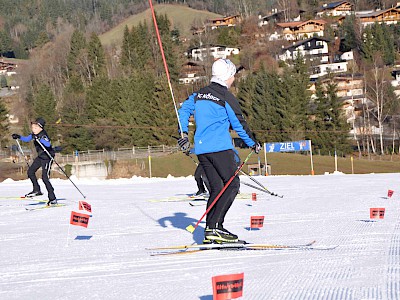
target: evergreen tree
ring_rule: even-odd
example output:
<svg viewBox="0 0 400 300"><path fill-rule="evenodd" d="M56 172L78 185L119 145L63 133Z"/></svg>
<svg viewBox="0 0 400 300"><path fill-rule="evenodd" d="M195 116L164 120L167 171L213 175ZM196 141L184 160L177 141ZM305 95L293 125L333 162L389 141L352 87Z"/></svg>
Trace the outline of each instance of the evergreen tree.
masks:
<svg viewBox="0 0 400 300"><path fill-rule="evenodd" d="M251 74L249 74L249 75L239 81L237 98L239 102L244 116L249 124L251 124L253 118L252 109L252 104L253 98L255 91L255 75Z"/></svg>
<svg viewBox="0 0 400 300"><path fill-rule="evenodd" d="M128 26L125 26L124 30L122 43L121 50L121 55L120 59L121 65L126 66L130 66L133 64L133 60L132 56L133 46L132 37L130 32Z"/></svg>
<svg viewBox="0 0 400 300"><path fill-rule="evenodd" d="M294 61L293 66L286 69L281 79L284 87L282 91L285 98L285 106L284 114L282 114L282 121L284 124L285 131L288 133L287 138L290 140L299 140L305 138L305 134L306 124L308 119L307 108L309 104L310 94L308 90L309 80L309 76L307 72L307 67L302 56L298 55Z"/></svg>
<svg viewBox="0 0 400 300"><path fill-rule="evenodd" d="M70 76L75 74L75 75L79 73L78 60L81 55L81 51L86 48L86 40L82 32L78 30L75 30L71 36L70 51L67 58L67 62L68 70L70 74Z"/></svg>
<svg viewBox="0 0 400 300"><path fill-rule="evenodd" d="M0 55L2 56L6 56L11 52L13 48L12 45L12 41L9 35L4 31L0 31Z"/></svg>
<svg viewBox="0 0 400 300"><path fill-rule="evenodd" d="M240 27L227 27L223 28L219 28L218 30L217 43L221 45L233 47L237 47L239 44L239 40L241 32L240 31Z"/></svg>
<svg viewBox="0 0 400 300"><path fill-rule="evenodd" d="M7 80L5 76L3 75L1 75L0 78L0 84L1 88L4 88L8 86Z"/></svg>
<svg viewBox="0 0 400 300"><path fill-rule="evenodd" d="M43 46L50 41L50 40L46 32L42 31L39 35L35 43L36 48L37 47L41 47Z"/></svg>
<svg viewBox="0 0 400 300"><path fill-rule="evenodd" d="M7 139L9 134L8 130L9 128L8 117L7 119L8 112L5 105L4 100L3 98L0 98L0 133L1 131L0 139L0 143Z"/></svg>
<svg viewBox="0 0 400 300"><path fill-rule="evenodd" d="M383 37L382 41L383 45L382 44L383 50L383 59L385 64L388 65L394 65L396 58L396 53L394 36L392 31L389 26L385 25L387 24L382 24L383 33Z"/></svg>
<svg viewBox="0 0 400 300"><path fill-rule="evenodd" d="M146 67L150 63L151 59L151 51L149 35L149 29L146 22L142 23L140 22L136 30L136 35L133 40L134 44L134 48L136 53L136 60L135 65L138 69L142 69Z"/></svg>
<svg viewBox="0 0 400 300"><path fill-rule="evenodd" d="M149 113L152 111L163 117L157 118L153 118L149 115L148 124L156 128L152 130L152 134L153 138L152 144L169 144L171 140L170 136L176 134L176 130L175 127L177 123L175 112L172 100L170 95L168 86L167 81L165 77L162 77L165 79L160 81L161 77L154 81L151 101L150 102Z"/></svg>
<svg viewBox="0 0 400 300"><path fill-rule="evenodd" d="M364 57L367 61L372 62L374 56L378 53L382 56L383 62L387 65L393 65L395 61L396 55L395 45L393 31L385 24L380 24L376 23L367 27L364 32L364 39L361 48Z"/></svg>
<svg viewBox="0 0 400 300"><path fill-rule="evenodd" d="M99 38L95 33L92 33L88 45L88 50L87 48L90 68L90 77L93 78L105 76L107 73L106 66L106 62L104 50Z"/></svg>
<svg viewBox="0 0 400 300"><path fill-rule="evenodd" d="M38 87L37 91L34 95L33 104L33 111L34 115L33 118L42 117L46 120L47 123L53 123L57 120L56 109L56 102L55 97L49 86L45 84L43 84ZM54 136L55 132L56 132L55 128L50 127L47 131L50 136Z"/></svg>
<svg viewBox="0 0 400 300"><path fill-rule="evenodd" d="M343 111L341 108L341 104L337 97L337 88L336 84L331 81L323 85L321 84L317 84L316 93L316 97L313 111L314 119L313 123L314 127L314 131L308 134L308 138L311 139L315 149L320 150L321 154L325 154L332 153L336 150L345 153L349 153L351 150L350 140L348 137L349 126L346 121Z"/></svg>
<svg viewBox="0 0 400 300"><path fill-rule="evenodd" d="M350 15L345 18L341 27L341 33L343 40L341 44L341 51L345 52L349 51L353 49L358 49L360 46L360 42L356 33L356 29L355 27L357 23L357 19L356 19L355 15Z"/></svg>
<svg viewBox="0 0 400 300"><path fill-rule="evenodd" d="M275 74L269 73L262 67L260 71L256 77L254 94L252 106L252 110L253 118L251 124L252 128L254 128L261 131L257 135L257 140L268 141L275 140L280 133L274 117L276 113L276 106L275 108L276 100L273 96L273 92L271 89L271 84L273 81L276 83L274 79Z"/></svg>
<svg viewBox="0 0 400 300"><path fill-rule="evenodd" d="M167 63L169 71L170 76L172 81L178 81L179 73L178 57L176 51L175 47L176 45L172 38L170 27L171 27L171 24L167 16L167 15L156 15L156 19L160 34ZM159 70L160 70L159 74L161 74L163 69L163 64L159 56L158 62ZM153 45L154 48L158 49L158 45ZM156 43L156 39L153 39L153 42Z"/></svg>
<svg viewBox="0 0 400 300"><path fill-rule="evenodd" d="M375 48L373 34L370 26L368 26L364 31L363 35L364 37L363 42L361 46L361 50L364 58L368 61L371 61L374 54Z"/></svg>
<svg viewBox="0 0 400 300"><path fill-rule="evenodd" d="M90 128L84 125L90 124L87 117L86 92L80 77L72 76L69 80L64 91L61 112L61 122L69 125L65 127L61 127L61 131L63 138L63 151L68 152L72 152L75 150L80 150L80 151L94 148L93 140ZM70 126L76 124L76 126Z"/></svg>
<svg viewBox="0 0 400 300"><path fill-rule="evenodd" d="M146 23L142 23L140 22L138 26L133 26L131 30L126 27L124 32L123 45L122 43L121 63L122 65L128 67L132 70L142 71L144 67L145 68L154 69L151 65L155 65L151 61L151 51L149 35L149 29Z"/></svg>

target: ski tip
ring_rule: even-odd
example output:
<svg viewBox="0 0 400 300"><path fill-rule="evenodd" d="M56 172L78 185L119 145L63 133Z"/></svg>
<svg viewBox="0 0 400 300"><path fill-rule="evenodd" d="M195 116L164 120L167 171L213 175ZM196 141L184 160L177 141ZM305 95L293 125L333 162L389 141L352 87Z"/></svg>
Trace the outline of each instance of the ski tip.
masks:
<svg viewBox="0 0 400 300"><path fill-rule="evenodd" d="M195 227L192 225L190 225L186 227L186 230L190 232L191 233L193 233L195 231Z"/></svg>

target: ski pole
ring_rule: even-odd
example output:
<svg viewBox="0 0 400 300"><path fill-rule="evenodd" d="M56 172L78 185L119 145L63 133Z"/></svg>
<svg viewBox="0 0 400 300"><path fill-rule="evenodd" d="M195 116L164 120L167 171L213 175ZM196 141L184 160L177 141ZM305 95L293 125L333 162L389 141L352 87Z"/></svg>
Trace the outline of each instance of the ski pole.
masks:
<svg viewBox="0 0 400 300"><path fill-rule="evenodd" d="M262 184L253 177L250 175L246 173L243 170L239 171L244 175L251 179L254 182L264 189L265 191L266 192L272 196L274 196L282 198L284 197L281 195L279 195L270 191Z"/></svg>
<svg viewBox="0 0 400 300"><path fill-rule="evenodd" d="M218 200L234 179L240 171L242 168L247 162L253 153L254 151L252 148L252 150L246 158L241 164L235 172L234 174L228 181L216 197L195 225L196 226L191 225L187 226L186 229L187 230L192 233L193 233L203 219L213 207Z"/></svg>
<svg viewBox="0 0 400 300"><path fill-rule="evenodd" d="M18 145L19 150L24 158L25 161L29 169L30 166L25 156L21 146L17 138L16 141L16 142Z"/></svg>
<svg viewBox="0 0 400 300"><path fill-rule="evenodd" d="M254 182L260 186L263 190L265 192L273 196L277 196L278 197L283 198L283 196L281 196L272 192L271 192L262 184L250 175L246 173L242 170L240 170L241 173L249 178ZM235 155L240 158L236 152L235 151ZM254 185L253 188L255 188ZM245 182L244 184L246 184Z"/></svg>
<svg viewBox="0 0 400 300"><path fill-rule="evenodd" d="M250 184L245 182L241 182L241 184L243 184L253 188L254 189L261 191L274 196L278 196L269 191L264 187L261 188ZM186 153L196 165L197 166L199 165L197 161L188 153ZM248 176L250 176L243 172L245 171L243 171L241 170L242 173ZM173 138L178 139L177 137L173 136L172 136ZM237 155L236 152L235 155ZM260 182L259 184L261 184Z"/></svg>
<svg viewBox="0 0 400 300"><path fill-rule="evenodd" d="M250 184L246 182L241 181L241 184L243 184L252 188L268 194L271 194L268 191L260 187L258 187L254 185Z"/></svg>
<svg viewBox="0 0 400 300"><path fill-rule="evenodd" d="M64 174L70 181L83 197L86 199L86 197L75 184L66 173L64 170L51 155L39 140L36 137L36 141L42 148L52 161L54 161L59 168L61 169Z"/></svg>
<svg viewBox="0 0 400 300"><path fill-rule="evenodd" d="M240 181L242 182L240 183L248 186L252 188L263 192L274 196L278 196L274 194L269 191L264 187L263 188L252 185L248 183ZM192 156L188 153L187 154L192 160L196 165L197 166L199 165ZM245 174L242 170L240 171Z"/></svg>

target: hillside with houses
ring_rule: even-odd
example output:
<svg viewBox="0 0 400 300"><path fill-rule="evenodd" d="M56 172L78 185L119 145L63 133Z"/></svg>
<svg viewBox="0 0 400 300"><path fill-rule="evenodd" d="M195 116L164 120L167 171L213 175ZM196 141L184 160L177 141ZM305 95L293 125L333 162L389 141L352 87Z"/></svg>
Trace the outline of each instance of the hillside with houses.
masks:
<svg viewBox="0 0 400 300"><path fill-rule="evenodd" d="M357 136L366 135L379 135L381 140L377 143L384 143L384 139L391 140L393 146L398 138L396 130L396 123L398 116L396 109L384 109L383 106L392 106L390 102L398 102L400 94L399 79L400 67L398 37L400 17L400 2L387 9L360 11L354 10L354 5L347 1L324 3L311 15L305 11L300 10L298 16L289 20L284 10L274 9L267 13L258 15L257 26L253 32L252 47L271 49L275 45L281 45L280 49L267 52L270 57L267 64L272 60L279 65L292 65L297 58L301 58L307 65L309 78L310 101L316 98L316 86L332 83L336 86L335 94L349 126L349 132L357 141ZM188 50L185 54L188 60L184 65L179 82L186 84L192 84L207 78L207 67L204 62L208 59L227 58L235 59L240 56L241 51L247 50L245 45L239 43L227 45L215 44L205 44ZM376 51L376 57L371 57L376 71L380 73L380 78L375 77L375 82L379 81L382 91L368 92L368 85L374 84L367 77L366 68L371 68L365 63L368 59L361 43L355 47L348 47L349 43L356 43L356 41L349 41L352 37L346 30L363 33L357 38L367 40L370 27L381 27L394 29L395 35L384 37L393 43L392 50L392 57L390 61L378 62L382 49ZM250 20L246 20L237 15L233 15L208 21L202 28L197 28L193 31L194 35L206 35L207 31L219 30L237 26L249 26ZM384 89L392 90L391 99L385 99ZM373 36L368 42L374 44ZM368 125L364 118L369 118Z"/></svg>
<svg viewBox="0 0 400 300"><path fill-rule="evenodd" d="M157 15L172 81L178 102L184 101L188 95L208 82L213 61L219 58L230 58L240 70L233 91L240 101L249 124L261 141L277 141L299 139L313 139L315 150L322 154L338 150L344 154L355 151L360 155L399 153L400 144L399 100L400 90L400 2L387 2L377 5L366 2L355 3L347 1L321 2L316 5L284 5L278 2L270 5L245 0L228 2L222 1L222 6L213 6L206 0L202 6L196 1L186 3L195 17L208 9L221 16L193 20L189 29L190 35L181 35L183 21L174 16L173 23L166 13ZM111 149L116 146L174 144L170 136L176 133L176 120L152 23L143 18L126 23L120 14L119 23L124 24L116 43L103 43L105 35L114 29L110 25L94 31L91 21L84 27L66 19L59 22L52 32L46 31L29 51L29 59L22 67L4 66L5 73L14 78L15 84L5 84L10 90L19 88L17 96L18 105L8 103L2 111L9 118L3 122L4 132L12 128L23 128L27 120L43 112L54 127L50 130L67 152L76 149ZM136 1L132 1L134 16L148 14L148 7L136 5ZM177 12L184 6L170 4L165 1L157 7L164 12L166 6ZM3 135L3 144L7 144L8 136ZM93 21L92 16L89 12L86 18Z"/></svg>

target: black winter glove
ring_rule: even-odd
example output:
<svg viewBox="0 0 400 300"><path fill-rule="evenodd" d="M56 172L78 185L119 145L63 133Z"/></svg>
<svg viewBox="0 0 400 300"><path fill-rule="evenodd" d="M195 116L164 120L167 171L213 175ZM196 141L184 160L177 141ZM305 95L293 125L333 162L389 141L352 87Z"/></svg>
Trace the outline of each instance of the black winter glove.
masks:
<svg viewBox="0 0 400 300"><path fill-rule="evenodd" d="M14 134L16 133L12 134L12 138L15 139L19 139L21 136L18 134Z"/></svg>
<svg viewBox="0 0 400 300"><path fill-rule="evenodd" d="M256 142L254 146L252 148L257 155L260 151L261 151L262 147L260 143L258 142Z"/></svg>
<svg viewBox="0 0 400 300"><path fill-rule="evenodd" d="M181 151L185 152L189 151L190 147L190 143L188 138L188 134L184 132L183 135L183 137L179 138L177 142L179 147Z"/></svg>

